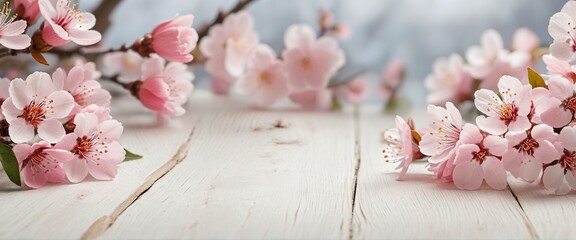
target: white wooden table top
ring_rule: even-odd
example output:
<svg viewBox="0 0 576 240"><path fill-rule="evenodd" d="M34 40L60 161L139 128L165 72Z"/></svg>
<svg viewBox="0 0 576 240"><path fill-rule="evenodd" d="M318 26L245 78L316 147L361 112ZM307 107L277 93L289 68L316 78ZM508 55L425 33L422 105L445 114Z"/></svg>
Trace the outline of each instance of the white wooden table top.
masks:
<svg viewBox="0 0 576 240"><path fill-rule="evenodd" d="M116 181L92 181L79 184L53 185L36 190L24 191L12 185L5 175L0 175L0 238L101 238L106 239L129 238L145 239L188 238L266 238L347 239L382 238L518 238L525 239L576 238L576 199L574 194L563 196L550 196L539 186L516 182L510 177L510 189L497 191L486 188L476 191L457 190L452 185L432 181L433 176L425 170L425 163L413 164L404 182L395 181L395 164L385 163L382 158L381 132L393 126L393 116L382 115L379 106L363 106L338 112L265 111L251 109L248 104L196 91L187 107L190 113L162 127L154 127L154 116L138 107L130 100L115 101L115 117L122 121L126 129L121 141L126 148L144 155L143 159L121 164ZM427 122L421 109L411 114L421 127Z"/></svg>

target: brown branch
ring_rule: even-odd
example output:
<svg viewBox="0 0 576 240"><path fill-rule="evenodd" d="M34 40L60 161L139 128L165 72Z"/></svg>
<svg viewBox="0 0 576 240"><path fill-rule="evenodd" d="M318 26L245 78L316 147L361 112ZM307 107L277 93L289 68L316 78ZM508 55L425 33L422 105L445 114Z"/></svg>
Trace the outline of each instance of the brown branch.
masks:
<svg viewBox="0 0 576 240"><path fill-rule="evenodd" d="M208 24L198 31L198 35L199 37L198 42L199 42L207 35L208 35L209 31L214 25L222 23L226 17L233 13L239 12L245 8L250 4L257 0L239 0L236 5L227 12L221 11L220 10L217 16L212 23Z"/></svg>
<svg viewBox="0 0 576 240"><path fill-rule="evenodd" d="M353 81L359 77L365 74L366 72L365 70L361 70L349 76L342 79L336 80L331 81L328 85L327 88L332 88L347 84Z"/></svg>
<svg viewBox="0 0 576 240"><path fill-rule="evenodd" d="M16 56L19 54L28 54L30 53L29 49L17 50L5 48L1 48L3 49L0 49L0 58L6 57L9 56Z"/></svg>
<svg viewBox="0 0 576 240"><path fill-rule="evenodd" d="M122 0L102 0L101 4L93 11L91 12L93 13L97 20L96 24L93 28L93 30L100 32L103 36L106 31L107 31L111 24L110 17L110 16L113 11L121 1Z"/></svg>

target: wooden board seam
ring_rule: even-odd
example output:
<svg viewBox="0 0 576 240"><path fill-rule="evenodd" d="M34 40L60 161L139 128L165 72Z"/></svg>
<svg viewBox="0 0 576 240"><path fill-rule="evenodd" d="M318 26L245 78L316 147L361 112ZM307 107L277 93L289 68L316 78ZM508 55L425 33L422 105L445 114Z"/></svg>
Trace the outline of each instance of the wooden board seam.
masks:
<svg viewBox="0 0 576 240"><path fill-rule="evenodd" d="M354 115L353 122L354 120L355 142L355 166L353 178L352 201L352 205L350 218L349 225L349 234L348 239L351 240L353 239L354 232L353 223L355 210L356 200L357 187L358 183L358 175L360 167L361 162L360 141L360 107L356 104L354 107Z"/></svg>
<svg viewBox="0 0 576 240"><path fill-rule="evenodd" d="M532 223L528 217L522 205L517 196L509 184L507 187L510 192L518 204L521 210L523 219L526 226L532 239L540 239Z"/></svg>
<svg viewBox="0 0 576 240"><path fill-rule="evenodd" d="M81 238L82 240L95 239L102 235L107 230L111 227L119 216L145 193L160 179L173 169L177 165L185 159L192 141L195 130L194 126L185 143L181 145L171 160L163 165L149 176L147 178L141 186L124 201L108 216L104 216L95 221L84 233Z"/></svg>

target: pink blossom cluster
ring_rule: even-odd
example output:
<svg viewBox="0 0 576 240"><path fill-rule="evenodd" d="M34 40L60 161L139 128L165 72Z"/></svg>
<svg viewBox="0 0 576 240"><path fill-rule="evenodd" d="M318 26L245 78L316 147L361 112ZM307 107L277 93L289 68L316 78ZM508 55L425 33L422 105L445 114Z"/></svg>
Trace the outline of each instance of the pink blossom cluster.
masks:
<svg viewBox="0 0 576 240"><path fill-rule="evenodd" d="M528 83L526 68L533 66L535 62L533 58L540 44L538 36L530 30L525 28L520 28L514 33L511 45L509 49L505 48L501 35L496 31L492 29L485 31L482 35L480 45L471 47L466 51L465 58L458 54L453 54L446 58L439 58L433 64L432 69L432 73L427 76L425 80L425 85L428 91L427 102L431 104L443 104L447 102L452 102L457 105L466 101L472 100L474 91L478 89L483 89L496 90L498 81L502 75L508 75L519 79L524 83Z"/></svg>
<svg viewBox="0 0 576 240"><path fill-rule="evenodd" d="M200 50L207 59L206 68L213 78L212 84L215 92L223 94L227 94L232 85L240 94L252 97L256 105L264 108L269 107L279 100L287 97L293 102L307 109L330 109L336 97L340 97L347 101L355 103L362 101L367 94L367 86L365 81L361 78L352 79L344 84L331 84L331 78L345 65L345 56L336 39L332 36L324 34L319 35L309 25L293 25L288 28L284 37L285 48L279 56L270 46L260 43L258 34L254 28L252 15L244 10L227 17L222 23L211 28L209 35L200 42ZM324 11L322 26L332 26L332 15Z"/></svg>
<svg viewBox="0 0 576 240"><path fill-rule="evenodd" d="M22 181L29 188L39 188L47 183L82 182L89 174L93 179L104 180L112 180L117 172L117 165L124 160L125 151L118 141L123 131L122 124L110 117L110 93L95 80L96 75L94 63L76 65L68 72L59 68L51 75L44 72L33 72L25 80L18 78L11 80L4 78L0 79L1 126L7 129L7 135L2 137L2 143L10 145L17 160Z"/></svg>
<svg viewBox="0 0 576 240"><path fill-rule="evenodd" d="M576 102L575 67L572 63L574 51L572 45L574 20L576 16L576 1L568 1L560 13L555 14L550 20L549 31L554 40L550 48L551 55L542 56L548 72L543 76L529 69L527 78L523 80L513 76L502 74L496 83L497 91L490 89L490 85L482 85L473 94L474 105L481 115L476 117L475 124L463 122L461 113L452 102L458 99L446 99L445 108L429 104L428 111L429 126L416 130L413 125L397 116L396 129L387 130L384 154L387 161L401 161L399 166L402 170L397 178L402 179L413 160L427 158L429 165L428 170L435 174L436 178L453 183L457 188L471 190L480 188L483 182L494 189L506 189L508 174L518 179L531 183L541 180L545 188L553 193L562 195L576 189L576 127L573 123L576 119ZM444 62L437 64L435 73L446 73L445 79L465 79L459 76L473 77L473 71L463 71L461 57L452 56L448 65ZM483 48L469 49L469 55L482 55L496 57L494 49L501 49L493 31L484 35ZM536 38L527 32L519 32L524 40L531 43L528 48L526 44L516 43L516 49L530 50L537 46ZM439 80L433 76L427 82ZM495 68L486 68L490 71Z"/></svg>

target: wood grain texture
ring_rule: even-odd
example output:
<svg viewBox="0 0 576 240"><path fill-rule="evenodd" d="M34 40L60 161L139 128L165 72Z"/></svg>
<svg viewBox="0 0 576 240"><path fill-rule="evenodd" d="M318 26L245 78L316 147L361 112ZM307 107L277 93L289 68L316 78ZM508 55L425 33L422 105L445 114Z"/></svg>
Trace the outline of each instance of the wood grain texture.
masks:
<svg viewBox="0 0 576 240"><path fill-rule="evenodd" d="M4 174L0 174L0 215L5 221L0 227L0 239L47 238L80 238L90 226L99 222L105 229L109 223L129 205L159 177L169 170L170 166L184 156L177 151L186 143L195 124L198 119L198 115L190 115L177 119L165 126L157 127L154 114L138 106L135 99L121 98L114 101L113 110L113 115L124 124L125 130L120 141L127 149L143 155L143 159L122 163L119 167L118 175L114 181L89 181L78 184L50 185L36 190L23 190L12 184ZM199 98L205 99L206 95Z"/></svg>
<svg viewBox="0 0 576 240"><path fill-rule="evenodd" d="M157 239L188 238L211 239L234 238L244 239L275 238L348 239L352 207L352 198L355 162L353 116L350 112L339 113L260 111L247 111L245 107L237 107L230 111L215 110L211 112L203 112L203 117L196 129L186 158L128 208L102 237L107 238L138 238Z"/></svg>
<svg viewBox="0 0 576 240"><path fill-rule="evenodd" d="M551 192L546 190L541 183L535 183L531 184L514 179L510 176L509 181L510 187L517 198L530 221L537 236L542 239L574 239L576 235L576 230L573 223L576 218L576 200L574 192L564 196L556 196Z"/></svg>
<svg viewBox="0 0 576 240"><path fill-rule="evenodd" d="M357 193L353 219L353 239L376 238L411 239L428 239L432 238L449 239L472 238L502 238L506 239L515 238L535 238L529 230L525 216L510 191L499 191L489 190L487 186L477 191L464 191L455 189L452 184L440 183L434 180L432 175L425 170L426 163L416 163L412 165L404 181L396 181L396 164L384 163L381 152L382 148L381 134L384 130L394 126L394 116L385 116L379 112L380 108L366 107L361 114L361 132L360 142L361 162L358 177ZM412 115L417 125L422 127L426 122L424 109L420 110L413 114L403 114L403 116Z"/></svg>

